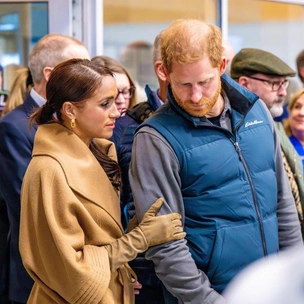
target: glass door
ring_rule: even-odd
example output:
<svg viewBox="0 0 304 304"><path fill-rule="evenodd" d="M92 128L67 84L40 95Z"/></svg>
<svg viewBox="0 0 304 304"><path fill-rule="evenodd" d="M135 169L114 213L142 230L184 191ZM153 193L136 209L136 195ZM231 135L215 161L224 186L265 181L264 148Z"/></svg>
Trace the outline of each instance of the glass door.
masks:
<svg viewBox="0 0 304 304"><path fill-rule="evenodd" d="M27 60L29 52L35 43L43 36L48 33L48 3L44 1L37 2L11 3L15 1L6 2L0 3L0 63L3 69L3 80L1 89L8 90L14 76L16 69L27 66Z"/></svg>

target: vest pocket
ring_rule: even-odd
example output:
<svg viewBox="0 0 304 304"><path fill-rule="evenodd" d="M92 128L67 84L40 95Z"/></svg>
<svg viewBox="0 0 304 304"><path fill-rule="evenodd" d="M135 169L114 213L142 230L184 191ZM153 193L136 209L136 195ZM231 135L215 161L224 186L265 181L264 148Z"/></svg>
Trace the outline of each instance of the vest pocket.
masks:
<svg viewBox="0 0 304 304"><path fill-rule="evenodd" d="M263 249L259 226L258 222L257 222L229 227L224 227L217 230L213 250L211 254L210 261L207 273L213 288L220 292L224 291L223 290L233 277L252 262L260 258L264 257ZM267 236L267 230L276 231L277 223L276 217L273 216L263 221L263 226L265 231L268 254L277 252L278 248L278 241L277 237L273 235L273 239L271 241Z"/></svg>

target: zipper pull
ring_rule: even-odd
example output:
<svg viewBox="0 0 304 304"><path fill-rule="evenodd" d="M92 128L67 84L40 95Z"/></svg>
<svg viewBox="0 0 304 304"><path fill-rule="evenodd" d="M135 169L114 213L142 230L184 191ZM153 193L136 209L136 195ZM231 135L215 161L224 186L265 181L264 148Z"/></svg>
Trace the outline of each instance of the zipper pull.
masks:
<svg viewBox="0 0 304 304"><path fill-rule="evenodd" d="M234 145L237 152L240 152L241 151L241 147L240 149L238 142L235 142Z"/></svg>

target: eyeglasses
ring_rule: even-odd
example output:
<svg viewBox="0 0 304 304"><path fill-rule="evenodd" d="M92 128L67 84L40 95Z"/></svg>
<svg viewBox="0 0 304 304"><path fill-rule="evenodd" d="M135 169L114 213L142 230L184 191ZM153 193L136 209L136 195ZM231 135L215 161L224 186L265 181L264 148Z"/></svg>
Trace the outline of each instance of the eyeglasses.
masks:
<svg viewBox="0 0 304 304"><path fill-rule="evenodd" d="M135 87L126 88L128 87L125 88L121 90L117 89L118 93L117 93L116 98L116 100L121 93L125 99L130 99L133 95L135 91Z"/></svg>
<svg viewBox="0 0 304 304"><path fill-rule="evenodd" d="M264 82L265 82L272 86L271 87L272 91L276 92L277 91L282 87L285 87L283 88L287 89L289 85L289 80L285 79L285 80L281 82L279 81L272 81L265 79L263 79L251 76L246 76L249 78Z"/></svg>

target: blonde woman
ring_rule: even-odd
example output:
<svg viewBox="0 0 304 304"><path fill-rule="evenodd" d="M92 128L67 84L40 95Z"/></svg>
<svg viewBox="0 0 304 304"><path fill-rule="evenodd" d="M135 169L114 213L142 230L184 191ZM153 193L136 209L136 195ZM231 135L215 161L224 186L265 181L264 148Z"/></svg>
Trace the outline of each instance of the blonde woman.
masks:
<svg viewBox="0 0 304 304"><path fill-rule="evenodd" d="M286 133L289 137L289 138L302 160L302 164L304 169L304 88L296 92L290 102L288 107L289 115L288 119L285 121L284 125Z"/></svg>

